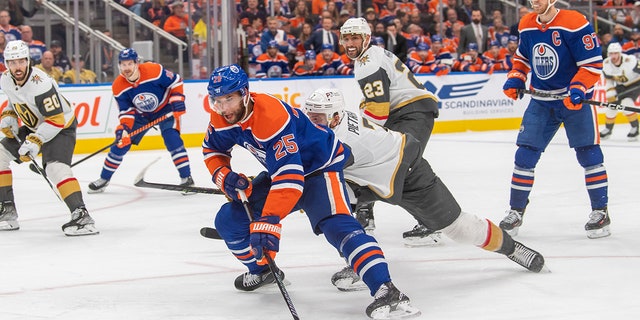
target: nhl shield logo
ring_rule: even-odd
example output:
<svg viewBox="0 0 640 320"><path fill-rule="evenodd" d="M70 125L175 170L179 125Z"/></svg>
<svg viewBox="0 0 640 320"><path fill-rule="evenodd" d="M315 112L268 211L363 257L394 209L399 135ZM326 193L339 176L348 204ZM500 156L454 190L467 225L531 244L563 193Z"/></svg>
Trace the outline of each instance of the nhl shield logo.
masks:
<svg viewBox="0 0 640 320"><path fill-rule="evenodd" d="M533 48L533 62L532 69L540 80L546 80L554 76L558 69L559 61L557 52L549 45L545 43L538 43Z"/></svg>

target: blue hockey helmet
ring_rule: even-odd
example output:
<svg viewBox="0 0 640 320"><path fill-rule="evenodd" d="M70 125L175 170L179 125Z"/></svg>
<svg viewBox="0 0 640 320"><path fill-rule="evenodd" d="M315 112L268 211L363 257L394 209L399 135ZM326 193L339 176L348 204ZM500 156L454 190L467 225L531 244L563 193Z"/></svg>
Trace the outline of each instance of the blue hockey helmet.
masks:
<svg viewBox="0 0 640 320"><path fill-rule="evenodd" d="M508 39L508 42L513 42L518 43L519 38L517 37L519 36L511 35L510 35Z"/></svg>
<svg viewBox="0 0 640 320"><path fill-rule="evenodd" d="M469 43L467 47L468 51L474 50L472 51L478 51L479 48L477 43L473 42L471 43Z"/></svg>
<svg viewBox="0 0 640 320"><path fill-rule="evenodd" d="M212 71L207 88L210 98L219 97L239 91L243 97L248 93L249 84L248 83L248 76L239 65L234 64L219 67Z"/></svg>
<svg viewBox="0 0 640 320"><path fill-rule="evenodd" d="M311 50L307 50L306 52L305 50L304 58L305 60L309 60L316 59L316 55L315 51Z"/></svg>
<svg viewBox="0 0 640 320"><path fill-rule="evenodd" d="M121 51L120 52L118 57L120 62L121 61L130 60L135 60L133 61L138 62L138 57L139 59L137 52L132 48L126 48Z"/></svg>
<svg viewBox="0 0 640 320"><path fill-rule="evenodd" d="M278 42L275 40L270 40L268 43L267 49L268 48L278 48Z"/></svg>
<svg viewBox="0 0 640 320"><path fill-rule="evenodd" d="M334 51L334 48L332 44L326 43L322 45L321 50L325 50L328 49L332 51Z"/></svg>
<svg viewBox="0 0 640 320"><path fill-rule="evenodd" d="M437 34L434 34L431 38L432 43L438 42L442 43L442 41L443 41L441 36Z"/></svg>
<svg viewBox="0 0 640 320"><path fill-rule="evenodd" d="M499 41L495 40L491 40L493 41L490 41L490 47L496 46L499 47L501 46Z"/></svg>
<svg viewBox="0 0 640 320"><path fill-rule="evenodd" d="M371 41L373 45L384 45L384 39L382 37L378 36L374 36L373 38L372 36L372 41Z"/></svg>

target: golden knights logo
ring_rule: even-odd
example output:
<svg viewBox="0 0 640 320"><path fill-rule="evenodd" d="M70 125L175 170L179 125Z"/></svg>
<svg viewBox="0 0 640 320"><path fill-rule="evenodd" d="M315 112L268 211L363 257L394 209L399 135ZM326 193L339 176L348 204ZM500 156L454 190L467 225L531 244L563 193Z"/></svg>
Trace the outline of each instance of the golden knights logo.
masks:
<svg viewBox="0 0 640 320"><path fill-rule="evenodd" d="M35 83L36 84L38 84L44 81L43 80L39 75L34 75L31 79L31 81Z"/></svg>
<svg viewBox="0 0 640 320"><path fill-rule="evenodd" d="M370 59L368 53L366 56L365 54L362 58L358 59L358 63L359 62L361 66L366 64L366 63L370 62Z"/></svg>

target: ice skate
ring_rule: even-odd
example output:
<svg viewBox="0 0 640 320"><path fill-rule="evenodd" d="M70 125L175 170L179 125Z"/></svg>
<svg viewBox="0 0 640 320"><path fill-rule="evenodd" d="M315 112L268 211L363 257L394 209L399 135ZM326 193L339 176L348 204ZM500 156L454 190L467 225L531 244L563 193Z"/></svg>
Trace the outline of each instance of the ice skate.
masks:
<svg viewBox="0 0 640 320"><path fill-rule="evenodd" d="M95 181L91 182L88 186L89 190L87 192L91 194L94 193L100 193L104 192L106 188L109 184L109 180L105 180L105 179L100 178Z"/></svg>
<svg viewBox="0 0 640 320"><path fill-rule="evenodd" d="M640 133L638 129L638 127L632 127L627 135L628 141L632 142L633 141L637 141Z"/></svg>
<svg viewBox="0 0 640 320"><path fill-rule="evenodd" d="M337 287L338 290L343 291L356 291L369 289L366 285L352 268L351 266L345 266L342 270L337 272L332 276L331 281L333 285Z"/></svg>
<svg viewBox="0 0 640 320"><path fill-rule="evenodd" d="M82 206L75 209L71 214L71 221L65 223L62 227L63 232L68 236L73 236L94 235L99 234L99 231L95 228L94 221L84 206Z"/></svg>
<svg viewBox="0 0 640 320"><path fill-rule="evenodd" d="M604 140L609 138L610 137L612 133L612 129L608 128L606 128L601 131L600 132L600 138Z"/></svg>
<svg viewBox="0 0 640 320"><path fill-rule="evenodd" d="M411 306L409 297L408 297L397 289L392 282L388 282L381 285L374 296L374 302L369 305L366 309L366 315L373 319L402 319L416 317L420 315L421 311Z"/></svg>
<svg viewBox="0 0 640 320"><path fill-rule="evenodd" d="M191 176L185 178L181 178L180 185L180 186L189 187L194 186L195 184ZM182 191L182 194L185 195L192 195L197 193L193 191L192 191Z"/></svg>
<svg viewBox="0 0 640 320"><path fill-rule="evenodd" d="M585 228L587 233L587 237L591 239L595 239L605 237L611 235L609 227L610 223L610 219L607 208L602 209L594 209L589 216L590 220L586 223Z"/></svg>
<svg viewBox="0 0 640 320"><path fill-rule="evenodd" d="M374 219L373 208L374 202L370 203L360 207L355 211L356 218L361 225L365 230L366 234L373 235L373 231L375 230L375 223Z"/></svg>
<svg viewBox="0 0 640 320"><path fill-rule="evenodd" d="M405 246L411 247L428 246L438 246L443 244L441 232L428 229L427 227L421 224L417 224L412 230L407 231L403 233L403 238Z"/></svg>
<svg viewBox="0 0 640 320"><path fill-rule="evenodd" d="M11 201L5 201L0 204L0 231L4 231L17 230L19 229L19 224L17 220L18 218L17 212L14 203Z"/></svg>
<svg viewBox="0 0 640 320"><path fill-rule="evenodd" d="M273 274L268 267L264 271L258 274L252 274L248 272L240 275L235 279L234 284L237 289L243 291L252 291L269 284L275 284L276 282L275 278ZM284 281L285 275L279 268L277 272ZM287 285L286 281L284 284Z"/></svg>
<svg viewBox="0 0 640 320"><path fill-rule="evenodd" d="M517 241L514 241L514 252L506 256L513 261L533 272L537 273L541 271L545 266L544 262L544 258L541 254L536 251L529 248Z"/></svg>
<svg viewBox="0 0 640 320"><path fill-rule="evenodd" d="M519 228L522 224L524 212L524 210L511 209L506 213L508 213L506 217L499 223L500 228L506 231L511 237L517 236Z"/></svg>

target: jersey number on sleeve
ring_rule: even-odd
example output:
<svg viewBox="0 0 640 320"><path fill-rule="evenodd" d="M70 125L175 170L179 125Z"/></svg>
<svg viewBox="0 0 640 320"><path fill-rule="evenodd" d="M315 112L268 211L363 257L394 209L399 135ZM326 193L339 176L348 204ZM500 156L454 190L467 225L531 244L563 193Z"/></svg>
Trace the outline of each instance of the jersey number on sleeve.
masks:
<svg viewBox="0 0 640 320"><path fill-rule="evenodd" d="M591 50L597 47L601 47L596 33L595 32L588 35L584 35L582 38L583 43L586 50Z"/></svg>

